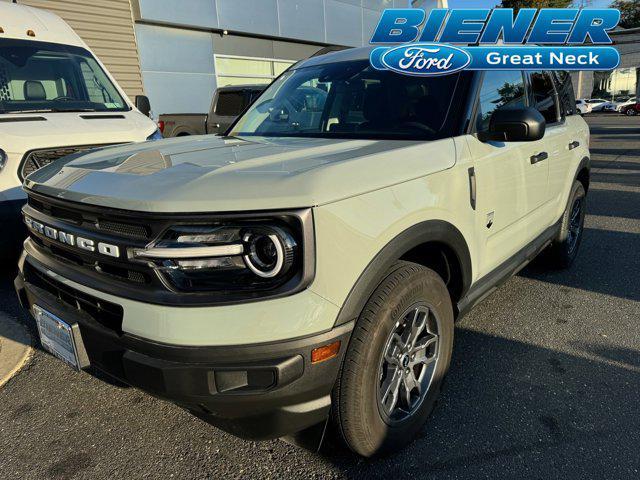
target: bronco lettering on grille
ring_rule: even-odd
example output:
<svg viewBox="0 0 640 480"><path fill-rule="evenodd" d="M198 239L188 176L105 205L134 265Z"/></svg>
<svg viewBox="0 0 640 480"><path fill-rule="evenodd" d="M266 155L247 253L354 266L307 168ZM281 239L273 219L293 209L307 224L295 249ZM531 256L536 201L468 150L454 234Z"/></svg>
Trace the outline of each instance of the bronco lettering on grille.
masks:
<svg viewBox="0 0 640 480"><path fill-rule="evenodd" d="M120 251L118 246L96 241L65 232L43 224L26 216L24 218L25 223L29 229L50 239L83 250L91 252L97 252L103 255L116 258L120 258Z"/></svg>

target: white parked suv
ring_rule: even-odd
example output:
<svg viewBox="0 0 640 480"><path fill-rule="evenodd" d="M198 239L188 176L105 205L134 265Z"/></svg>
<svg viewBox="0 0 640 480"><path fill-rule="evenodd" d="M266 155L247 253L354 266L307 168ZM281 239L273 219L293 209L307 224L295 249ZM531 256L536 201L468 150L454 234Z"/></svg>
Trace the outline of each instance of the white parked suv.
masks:
<svg viewBox="0 0 640 480"><path fill-rule="evenodd" d="M47 11L7 2L0 2L0 223L14 234L0 237L0 259L10 258L14 262L25 235L18 234L22 229L20 209L27 199L21 188L24 178L38 169L65 156L111 144L132 142L161 137L156 124L135 107L102 64L73 30L59 17ZM143 96L136 98L139 106L148 106L148 100Z"/></svg>
<svg viewBox="0 0 640 480"><path fill-rule="evenodd" d="M301 62L279 77L230 128L227 136L193 136L101 150L37 171L25 180L29 201L23 212L29 232L15 285L22 304L36 316L43 346L75 368L95 367L124 382L174 402L208 422L243 438L262 439L289 436L306 445L321 437L328 419L351 449L365 457L397 449L411 441L430 415L451 361L455 321L546 248L552 268L568 267L576 257L582 236L590 169L588 125L577 113L570 76L564 73L466 72L427 78L376 70L369 63L370 48L321 55Z"/></svg>

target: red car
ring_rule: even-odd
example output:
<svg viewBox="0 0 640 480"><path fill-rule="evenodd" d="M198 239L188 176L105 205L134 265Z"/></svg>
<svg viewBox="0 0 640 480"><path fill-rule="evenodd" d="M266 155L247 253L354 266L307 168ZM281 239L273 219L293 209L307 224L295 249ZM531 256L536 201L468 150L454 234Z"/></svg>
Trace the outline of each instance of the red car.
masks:
<svg viewBox="0 0 640 480"><path fill-rule="evenodd" d="M622 113L628 116L633 116L640 115L640 103L636 103L635 105L626 106L622 111Z"/></svg>

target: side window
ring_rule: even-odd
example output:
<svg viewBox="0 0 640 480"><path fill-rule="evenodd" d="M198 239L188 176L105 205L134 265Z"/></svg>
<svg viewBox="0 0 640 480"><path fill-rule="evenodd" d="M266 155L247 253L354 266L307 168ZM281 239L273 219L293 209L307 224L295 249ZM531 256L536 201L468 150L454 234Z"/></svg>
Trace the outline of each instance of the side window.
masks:
<svg viewBox="0 0 640 480"><path fill-rule="evenodd" d="M482 132L488 129L490 117L493 112L498 109L507 109L522 108L526 106L526 100L524 80L521 72L517 71L489 71L485 74L480 94L479 103L476 121L476 128L478 132Z"/></svg>
<svg viewBox="0 0 640 480"><path fill-rule="evenodd" d="M222 116L236 116L240 114L244 108L245 104L245 99L243 91L223 91L218 93L218 99L215 111L216 114Z"/></svg>
<svg viewBox="0 0 640 480"><path fill-rule="evenodd" d="M532 72L530 76L532 96L535 108L543 115L548 125L559 121L559 110L553 82L548 73L544 72Z"/></svg>
<svg viewBox="0 0 640 480"><path fill-rule="evenodd" d="M560 102L561 114L564 117L574 115L576 114L576 102L571 75L566 71L555 71L553 73L556 83Z"/></svg>

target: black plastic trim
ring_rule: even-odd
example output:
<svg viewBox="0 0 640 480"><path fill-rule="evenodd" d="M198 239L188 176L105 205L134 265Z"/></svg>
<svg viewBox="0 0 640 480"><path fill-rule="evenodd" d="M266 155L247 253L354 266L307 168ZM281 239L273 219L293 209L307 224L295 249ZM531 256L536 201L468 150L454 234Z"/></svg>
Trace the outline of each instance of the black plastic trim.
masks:
<svg viewBox="0 0 640 480"><path fill-rule="evenodd" d="M452 249L461 265L463 290L462 295L466 293L471 283L472 273L471 259L468 247L462 233L454 226L447 222L439 220L429 220L415 225L404 231L382 249L368 265L348 295L337 317L336 325L341 325L354 320L359 316L364 306L375 290L388 273L392 265L406 253L415 247L428 242L439 242Z"/></svg>
<svg viewBox="0 0 640 480"><path fill-rule="evenodd" d="M458 303L459 318L470 311L472 307L479 303L491 294L502 284L522 269L532 260L545 248L550 244L557 235L560 228L561 223L557 222L546 230L529 244L522 249L502 264L473 284L467 293Z"/></svg>
<svg viewBox="0 0 640 480"><path fill-rule="evenodd" d="M46 121L48 120L44 117L37 116L34 116L30 117L18 117L0 118L0 123L26 122L41 121Z"/></svg>

